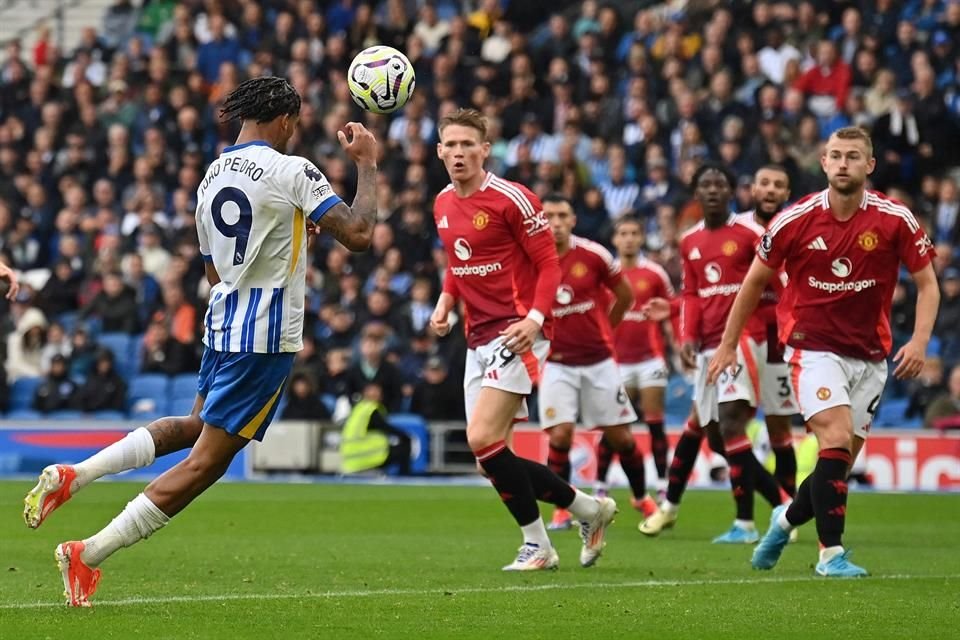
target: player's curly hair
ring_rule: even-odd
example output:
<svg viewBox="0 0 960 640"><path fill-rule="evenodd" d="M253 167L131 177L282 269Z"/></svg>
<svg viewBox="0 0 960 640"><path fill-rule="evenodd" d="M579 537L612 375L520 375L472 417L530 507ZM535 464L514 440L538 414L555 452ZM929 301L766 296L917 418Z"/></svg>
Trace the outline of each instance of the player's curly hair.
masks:
<svg viewBox="0 0 960 640"><path fill-rule="evenodd" d="M237 86L226 98L221 109L221 115L226 121L239 120L253 120L258 123L267 122L283 115L295 115L299 113L301 105L301 98L294 88L285 78L267 76L248 79Z"/></svg>
<svg viewBox="0 0 960 640"><path fill-rule="evenodd" d="M735 189L737 180L735 175L732 170L725 165L718 162L708 161L703 163L697 168L692 177L690 183L690 188L696 189L700 179L705 173L712 170L719 172L724 176L731 190Z"/></svg>

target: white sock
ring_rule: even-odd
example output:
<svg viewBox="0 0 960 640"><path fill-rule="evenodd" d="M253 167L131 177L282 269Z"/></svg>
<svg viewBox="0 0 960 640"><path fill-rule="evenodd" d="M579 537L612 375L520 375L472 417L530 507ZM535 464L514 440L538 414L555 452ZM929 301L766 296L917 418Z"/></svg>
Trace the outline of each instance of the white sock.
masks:
<svg viewBox="0 0 960 640"><path fill-rule="evenodd" d="M655 484L656 491L666 491L668 486L668 482L666 478L658 478Z"/></svg>
<svg viewBox="0 0 960 640"><path fill-rule="evenodd" d="M670 514L676 514L679 509L679 505L673 503L668 500L664 499L660 506L661 511L666 512Z"/></svg>
<svg viewBox="0 0 960 640"><path fill-rule="evenodd" d="M786 518L786 509L780 513L776 521L780 528L787 532L793 531L794 527Z"/></svg>
<svg viewBox="0 0 960 640"><path fill-rule="evenodd" d="M118 473L131 469L141 468L150 465L155 459L155 446L152 435L144 426L127 434L124 438L100 451L89 458L73 466L76 476L70 492L74 492L101 477Z"/></svg>
<svg viewBox="0 0 960 640"><path fill-rule="evenodd" d="M820 562L823 563L827 562L834 557L843 553L844 549L843 546L836 546L826 547L820 550Z"/></svg>
<svg viewBox="0 0 960 640"><path fill-rule="evenodd" d="M529 543L534 544L542 548L549 548L552 546L542 519L538 517L535 521L527 525L521 527L524 538L524 544Z"/></svg>
<svg viewBox="0 0 960 640"><path fill-rule="evenodd" d="M121 548L130 546L139 541L147 538L169 522L169 518L141 492L135 499L128 503L124 510L97 534L84 540L85 547L81 554L82 561L92 567L96 567L108 557Z"/></svg>
<svg viewBox="0 0 960 640"><path fill-rule="evenodd" d="M569 505L568 509L579 521L585 521L593 519L597 514L599 510L599 503L596 498L585 493L578 489L575 489L575 496L573 502Z"/></svg>
<svg viewBox="0 0 960 640"><path fill-rule="evenodd" d="M755 530L755 526L754 521L750 520L735 519L734 525L742 529L746 530L751 531Z"/></svg>

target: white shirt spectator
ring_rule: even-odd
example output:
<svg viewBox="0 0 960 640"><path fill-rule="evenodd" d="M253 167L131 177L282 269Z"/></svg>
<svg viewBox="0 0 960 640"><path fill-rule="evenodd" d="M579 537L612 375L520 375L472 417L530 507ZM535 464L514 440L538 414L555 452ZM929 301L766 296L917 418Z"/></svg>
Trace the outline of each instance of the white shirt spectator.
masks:
<svg viewBox="0 0 960 640"><path fill-rule="evenodd" d="M799 61L803 59L801 52L790 44L784 44L779 49L775 49L769 46L762 48L758 54L758 60L761 72L772 82L779 85L783 83L784 79L784 74L787 63L791 60L795 60Z"/></svg>

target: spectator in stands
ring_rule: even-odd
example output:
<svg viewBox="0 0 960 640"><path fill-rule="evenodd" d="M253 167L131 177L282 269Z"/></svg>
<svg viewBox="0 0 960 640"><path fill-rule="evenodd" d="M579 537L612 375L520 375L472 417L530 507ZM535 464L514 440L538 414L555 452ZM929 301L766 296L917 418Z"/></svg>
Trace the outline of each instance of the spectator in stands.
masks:
<svg viewBox="0 0 960 640"><path fill-rule="evenodd" d="M82 326L76 326L73 331L70 338L70 377L81 379L88 375L89 371L92 369L95 356L98 349L96 342L92 340L86 328Z"/></svg>
<svg viewBox="0 0 960 640"><path fill-rule="evenodd" d="M108 410L121 412L125 410L127 390L127 383L115 369L114 354L108 349L100 349L96 355L93 368L85 381L78 391L76 402L79 409L86 412L92 412Z"/></svg>
<svg viewBox="0 0 960 640"><path fill-rule="evenodd" d="M422 416L427 420L465 420L463 399L457 388L460 384L450 377L446 366L442 358L434 356L428 359L423 369L423 378L417 382L414 388L411 401L410 411Z"/></svg>
<svg viewBox="0 0 960 640"><path fill-rule="evenodd" d="M947 367L954 368L960 361L960 333L957 328L960 327L960 269L956 266L949 266L942 271L941 278L942 296L934 333L943 340L941 355L944 359Z"/></svg>
<svg viewBox="0 0 960 640"><path fill-rule="evenodd" d="M16 324L16 329L7 336L7 346L6 350L7 358L6 367L8 380L12 382L24 377L40 377L44 371L42 367L42 354L46 339L47 320L41 311L29 306L22 314ZM26 303L30 296L22 288L17 300L21 303Z"/></svg>
<svg viewBox="0 0 960 640"><path fill-rule="evenodd" d="M389 333L388 325L378 322L372 322L365 325L361 335L359 357L347 370L346 375L350 395L355 399L360 398L366 385L373 382L380 386L383 402L390 411L399 411L402 395L402 379L396 367L386 359L386 343Z"/></svg>
<svg viewBox="0 0 960 640"><path fill-rule="evenodd" d="M924 426L928 428L948 428L953 429L960 428L960 367L953 367L948 380L948 390L931 401L927 408L924 418Z"/></svg>
<svg viewBox="0 0 960 640"><path fill-rule="evenodd" d="M55 321L50 323L46 330L46 340L41 353L41 367L43 371L49 371L53 356L60 355L69 360L72 352L72 345L69 337L60 323Z"/></svg>
<svg viewBox="0 0 960 640"><path fill-rule="evenodd" d="M292 375L287 396L287 402L281 415L282 420L305 420L312 421L329 419L331 415L329 410L321 401L314 381L306 372L297 372Z"/></svg>
<svg viewBox="0 0 960 640"><path fill-rule="evenodd" d="M905 418L910 419L916 417L921 418L925 416L927 408L935 398L943 394L946 390L944 383L944 367L941 358L934 356L926 358L923 368L919 376L908 384L909 403L905 412Z"/></svg>
<svg viewBox="0 0 960 640"><path fill-rule="evenodd" d="M82 318L94 318L100 321L102 332L117 332L133 334L139 330L140 324L138 317L136 299L134 291L123 282L122 275L118 272L112 271L103 275L103 288L80 313Z"/></svg>
<svg viewBox="0 0 960 640"><path fill-rule="evenodd" d="M815 64L794 82L794 87L799 90L808 98L807 107L820 118L826 118L843 109L851 83L851 71L849 65L838 56L835 42L823 39L817 46Z"/></svg>
<svg viewBox="0 0 960 640"><path fill-rule="evenodd" d="M75 272L71 266L69 260L61 258L55 264L51 275L38 294L36 304L48 317L57 317L65 313L76 311L81 278L79 273Z"/></svg>
<svg viewBox="0 0 960 640"><path fill-rule="evenodd" d="M147 373L161 373L169 375L190 372L193 359L190 348L173 337L170 333L167 320L162 317L151 322L143 337L142 356L142 372Z"/></svg>
<svg viewBox="0 0 960 640"><path fill-rule="evenodd" d="M49 413L54 411L75 409L77 399L77 385L69 376L68 363L65 357L56 354L51 361L51 367L36 390L32 408L42 413Z"/></svg>

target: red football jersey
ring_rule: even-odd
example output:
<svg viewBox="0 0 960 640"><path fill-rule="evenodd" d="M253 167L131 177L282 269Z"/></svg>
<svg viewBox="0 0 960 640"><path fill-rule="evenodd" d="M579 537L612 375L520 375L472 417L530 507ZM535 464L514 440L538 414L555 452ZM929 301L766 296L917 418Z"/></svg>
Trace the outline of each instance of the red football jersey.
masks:
<svg viewBox="0 0 960 640"><path fill-rule="evenodd" d="M914 274L930 263L935 253L931 241L908 208L878 192L866 190L859 209L848 221L839 221L832 215L826 190L807 196L777 216L762 239L758 253L761 260L775 270L784 265L788 278L787 289L778 310L781 341L795 348L828 352L869 361L882 361L891 350L892 340L889 319L892 298L901 262Z"/></svg>
<svg viewBox="0 0 960 640"><path fill-rule="evenodd" d="M665 357L665 342L661 325L648 319L642 309L649 300L655 297L670 299L675 294L667 272L659 264L644 257L639 257L636 266L623 270L623 278L629 282L634 293L635 298L633 306L625 315L622 322L614 329L614 341L616 358L619 363L636 363L645 361L655 357Z"/></svg>
<svg viewBox="0 0 960 640"><path fill-rule="evenodd" d="M552 312L554 320L554 335L548 360L574 366L591 365L612 357L613 353L612 333L608 317L610 302L609 290L613 290L621 280L621 268L607 249L595 242L571 235L569 250L559 258L562 276L556 295Z"/></svg>
<svg viewBox="0 0 960 640"><path fill-rule="evenodd" d="M727 318L755 255L760 232L755 224L748 224L734 215L730 215L726 223L718 229L708 229L702 221L685 233L680 242L683 271L681 322L681 335L684 342L692 341L699 344L701 350L717 347L721 340ZM749 323L748 330L759 341L766 340L766 331L762 323Z"/></svg>
<svg viewBox="0 0 960 640"><path fill-rule="evenodd" d="M538 198L525 187L488 173L478 191L464 198L459 197L451 185L437 195L434 206L434 218L449 261L444 280L444 291L463 300L465 308L465 325L468 347L473 348L489 343L510 324L523 318L533 309L544 315L543 333L549 339L552 335L550 312L560 277L559 263L549 226Z"/></svg>

